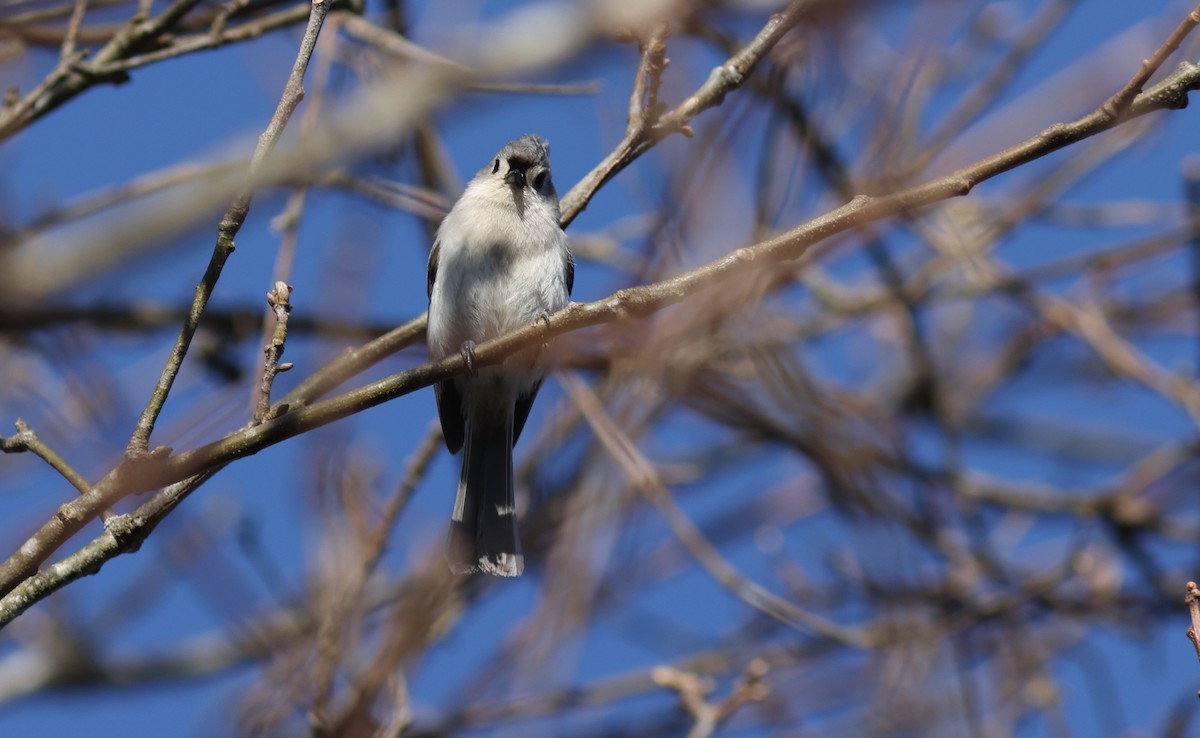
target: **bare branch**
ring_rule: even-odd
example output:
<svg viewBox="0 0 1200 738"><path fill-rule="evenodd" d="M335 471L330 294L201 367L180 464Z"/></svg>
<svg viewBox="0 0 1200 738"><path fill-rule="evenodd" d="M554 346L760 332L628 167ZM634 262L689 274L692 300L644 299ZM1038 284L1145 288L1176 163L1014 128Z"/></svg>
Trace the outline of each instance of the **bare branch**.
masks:
<svg viewBox="0 0 1200 738"><path fill-rule="evenodd" d="M75 52L64 55L56 67L41 84L13 106L0 110L0 141L5 140L37 118L56 108L64 102L95 84L100 78L81 65L86 53ZM124 56L144 43L175 26L200 0L176 0L155 17L149 20L142 14L135 15L108 43L95 54L91 65L104 65Z"/></svg>
<svg viewBox="0 0 1200 738"><path fill-rule="evenodd" d="M1167 58L1179 48L1183 41L1200 23L1200 5L1197 5L1178 25L1163 44L1149 58L1144 60L1138 71L1124 87L1103 103L1100 109L1109 119L1116 119L1128 112L1134 101L1154 74L1165 62Z"/></svg>
<svg viewBox="0 0 1200 738"><path fill-rule="evenodd" d="M562 221L564 228L573 221L602 186L660 140L673 133L690 134L689 124L696 115L721 103L726 95L741 85L780 39L798 23L810 6L809 0L793 0L782 13L774 15L749 44L722 65L714 69L706 82L674 110L660 114L657 96L658 79L667 63L664 47L667 29L663 27L655 29L645 43L630 103L630 116L624 138L610 154L562 198Z"/></svg>
<svg viewBox="0 0 1200 738"><path fill-rule="evenodd" d="M81 494L86 494L90 491L91 486L84 477L80 474L56 452L49 448L23 420L19 419L15 422L17 431L15 435L5 438L0 438L0 450L4 453L18 453L28 451L41 458L61 475Z"/></svg>
<svg viewBox="0 0 1200 738"><path fill-rule="evenodd" d="M234 238L245 220L253 194L252 190L243 190L232 202L220 222L216 244L206 272L196 288L191 310L172 349L167 363L148 404L141 414L128 445L127 455L134 456L146 453L153 428L185 357L202 315L226 261L235 248ZM303 96L303 79L331 0L313 0L309 20L297 57L274 115L260 138L247 171L247 181L251 183L277 143L287 123Z"/></svg>
<svg viewBox="0 0 1200 738"><path fill-rule="evenodd" d="M1195 582L1189 581L1186 587L1187 591L1185 599L1191 624L1186 633L1196 650L1198 659L1200 659L1200 589Z"/></svg>
<svg viewBox="0 0 1200 738"><path fill-rule="evenodd" d="M744 673L728 696L718 703L709 702L706 697L714 689L711 682L692 673L665 666L656 667L652 672L652 678L659 686L671 688L679 694L681 704L695 721L686 738L707 738L715 733L716 729L740 707L749 702L760 701L766 697L768 689L764 679L770 668L765 660L755 659L748 664Z"/></svg>
<svg viewBox="0 0 1200 738"><path fill-rule="evenodd" d="M270 407L270 393L277 373L291 369L292 364L281 364L280 359L284 351L288 327L288 319L291 308L290 300L291 286L279 280L273 289L267 293L267 302L274 315L275 323L271 338L264 349L265 358L252 422L256 425L266 421ZM286 412L286 406L281 406L280 412Z"/></svg>

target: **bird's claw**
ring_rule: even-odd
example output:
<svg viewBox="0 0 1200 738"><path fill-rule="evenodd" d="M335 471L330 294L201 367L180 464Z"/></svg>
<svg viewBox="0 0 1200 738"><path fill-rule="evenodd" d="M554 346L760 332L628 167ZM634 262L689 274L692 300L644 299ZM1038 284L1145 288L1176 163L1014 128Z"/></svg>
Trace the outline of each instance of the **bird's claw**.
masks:
<svg viewBox="0 0 1200 738"><path fill-rule="evenodd" d="M467 369L473 376L478 374L475 364L475 342L468 340L463 342L460 348L460 353L463 359Z"/></svg>
<svg viewBox="0 0 1200 738"><path fill-rule="evenodd" d="M543 310L537 317L536 322L540 323L545 331L549 331L551 327L550 318L550 311ZM539 352L548 347L548 338L544 338L540 345Z"/></svg>

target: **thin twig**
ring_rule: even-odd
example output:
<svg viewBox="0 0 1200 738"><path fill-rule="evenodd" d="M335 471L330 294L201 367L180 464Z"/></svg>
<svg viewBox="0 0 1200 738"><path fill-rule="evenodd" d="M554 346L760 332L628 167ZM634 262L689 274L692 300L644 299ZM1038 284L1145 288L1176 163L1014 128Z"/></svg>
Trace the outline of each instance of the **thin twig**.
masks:
<svg viewBox="0 0 1200 738"><path fill-rule="evenodd" d="M202 315L226 261L235 249L234 239L248 213L254 191L245 189L234 198L219 224L216 244L206 272L196 288L191 308L149 402L141 414L127 448L128 456L137 456L147 452L151 433L185 357ZM303 79L331 0L313 0L308 23L297 57L274 115L259 140L247 171L247 182L253 182L259 170L276 145L293 112L303 98Z"/></svg>
<svg viewBox="0 0 1200 738"><path fill-rule="evenodd" d="M301 218L308 199L309 183L301 182L295 186L289 196L284 211L274 218L271 223L272 227L280 231L280 241L274 265L274 277L278 293L278 285L291 279L292 269L299 239ZM319 41L319 62L314 74L315 93L309 96L309 102L302 114L298 126L298 135L303 136L312 130L322 109L329 78L329 71L336 56L334 49L337 43L337 34L327 33ZM256 424L267 417L270 403L267 375L271 371L269 362L258 367L256 385L268 387L268 391L257 394L253 418ZM262 323L263 342L273 346L279 339L279 308L272 304ZM284 406L279 412L286 411ZM272 324L272 312L275 319Z"/></svg>
<svg viewBox="0 0 1200 738"><path fill-rule="evenodd" d="M134 17L129 23L110 35L105 46L89 60L86 50L74 51L69 26L63 39L60 63L39 84L23 97L0 111L0 142L72 98L101 83L118 83L128 79L127 72L139 67L230 44L255 40L265 33L294 25L310 16L310 3L303 2L229 28L225 27L229 18L242 10L246 3L236 0L221 7L206 30L174 38L166 46L142 53L135 53L147 40L159 38L183 21L183 15L199 0L181 0L155 18L147 21L144 12ZM334 6L343 0L332 0ZM75 36L85 35L81 29ZM109 0L100 5L111 4Z"/></svg>
<svg viewBox="0 0 1200 738"><path fill-rule="evenodd" d="M17 419L15 423L17 432L11 437L0 437L0 452L9 453L31 452L42 459L61 475L81 494L86 494L93 486L56 452L49 448L23 420Z"/></svg>
<svg viewBox="0 0 1200 738"><path fill-rule="evenodd" d="M778 596L746 578L728 562L678 506L653 466L641 453L634 442L615 425L592 390L572 375L558 374L559 380L589 423L604 447L623 469L636 489L656 507L679 540L712 577L748 605L791 627L814 634L840 644L865 649L874 645L870 631L843 627Z"/></svg>
<svg viewBox="0 0 1200 738"><path fill-rule="evenodd" d="M417 486L425 476L442 443L440 423L435 422L408 459L402 481L385 505L378 522L370 532L360 550L361 558L351 570L339 572L339 580L333 583L336 589L327 600L329 607L321 615L315 640L316 648L316 663L313 671L312 704L310 720L314 728L327 727L328 715L328 704L331 699L336 668L347 646L345 640L352 613L363 605L361 601L367 581L382 556L393 527Z"/></svg>
<svg viewBox="0 0 1200 738"><path fill-rule="evenodd" d="M148 65L202 51L214 50L231 44L255 40L266 33L295 25L309 16L309 3L303 2L293 6L229 28L224 27L219 21L229 16L223 11L230 10L232 5L227 5L214 21L212 30L182 36L163 48L101 64L94 62L88 64L87 69L90 74L99 79L110 78Z"/></svg>
<svg viewBox="0 0 1200 738"><path fill-rule="evenodd" d="M770 667L765 660L757 658L750 662L730 693L720 702L709 702L706 696L713 691L713 682L694 673L667 666L656 667L652 672L652 679L657 685L670 688L678 693L681 705L694 719L694 723L686 738L709 738L717 728L744 704L764 700L769 691L764 679Z"/></svg>
<svg viewBox="0 0 1200 738"><path fill-rule="evenodd" d="M61 475L82 495L88 494L94 488L79 472L56 452L44 443L37 435L23 420L18 418L15 422L17 433L7 438L0 437L0 452L7 453L30 452L41 458ZM99 512L100 518L106 522L115 515L112 510L106 507Z"/></svg>
<svg viewBox="0 0 1200 738"><path fill-rule="evenodd" d="M252 193L244 190L231 204L219 226L217 244L204 277L199 284L187 319L156 388L134 431L127 450L127 458L142 463L159 457L148 453L148 441L155 422L181 365L202 313L225 261L234 248L233 238L247 214ZM49 553L110 505L111 501L122 494L125 481L138 476L137 465L122 463L90 492L80 497L81 504L73 508L64 505L50 522L44 525L17 554L0 564L0 591L7 593L20 581L33 574ZM248 171L250 181L278 140L287 121L303 95L302 81L320 29L328 10L328 0L314 0L308 25L281 100L266 130L260 138ZM116 531L106 527L114 545L123 538L123 528ZM163 509L174 506L170 501L163 501ZM207 478L211 472L206 473L194 476Z"/></svg>
<svg viewBox="0 0 1200 738"><path fill-rule="evenodd" d="M76 51L69 55L64 55L57 66L36 88L14 105L0 111L0 141L5 140L34 120L49 112L100 81L115 78L98 76L93 72L80 66L87 51ZM144 13L137 14L98 51L89 64L99 67L124 57L148 40L156 37L174 26L198 4L200 0L175 0L155 17L148 20Z"/></svg>
<svg viewBox="0 0 1200 738"><path fill-rule="evenodd" d="M641 44L641 58L635 76L634 86L630 98L625 138L636 139L644 135L647 128L658 120L663 111L658 96L661 85L661 77L670 61L665 58L666 43L669 33L669 26L663 23L651 31L647 39Z"/></svg>
<svg viewBox="0 0 1200 738"><path fill-rule="evenodd" d="M274 316L275 322L271 337L264 348L265 357L258 389L258 394L253 417L253 424L257 425L265 421L270 410L270 393L277 373L291 369L291 363L281 364L280 360L284 352L288 326L288 317L291 310L290 295L293 287L282 281L277 281L273 290L267 293L267 302Z"/></svg>
<svg viewBox="0 0 1200 738"><path fill-rule="evenodd" d="M60 52L60 60L65 60L74 56L77 38L82 21L87 8L87 0L74 0L72 12L68 22L66 34Z"/></svg>
<svg viewBox="0 0 1200 738"><path fill-rule="evenodd" d="M1200 659L1200 589L1194 581L1188 581L1186 587L1186 593L1185 602L1189 611L1190 626L1186 632L1187 636L1192 643L1196 651L1198 659Z"/></svg>
<svg viewBox="0 0 1200 738"><path fill-rule="evenodd" d="M721 103L726 95L736 89L750 76L761 60L802 18L809 5L808 0L793 0L783 12L772 16L751 42L721 65L715 68L706 82L676 108L668 112L660 112L657 98L658 78L666 64L664 43L667 30L664 26L656 29L645 44L630 102L630 116L625 135L617 147L562 198L561 209L563 227L569 225L602 186L660 140L673 133L691 134L690 122L698 114ZM646 103L651 103L655 109L646 111Z"/></svg>
<svg viewBox="0 0 1200 738"><path fill-rule="evenodd" d="M1138 71L1124 87L1103 103L1100 109L1109 119L1116 119L1127 113L1151 77L1180 46L1185 38L1200 24L1200 5L1196 5L1176 27L1165 42L1148 58L1143 61Z"/></svg>

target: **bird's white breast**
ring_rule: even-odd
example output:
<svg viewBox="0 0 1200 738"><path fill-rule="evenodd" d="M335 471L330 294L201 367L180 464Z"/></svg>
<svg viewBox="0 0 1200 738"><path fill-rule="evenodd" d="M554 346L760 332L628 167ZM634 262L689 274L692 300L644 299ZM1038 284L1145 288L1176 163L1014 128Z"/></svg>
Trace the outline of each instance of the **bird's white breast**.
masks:
<svg viewBox="0 0 1200 738"><path fill-rule="evenodd" d="M440 255L431 299L429 333L431 353L435 359L458 351L464 341L482 342L533 323L541 316L562 309L568 302L565 272L566 237L559 226L557 209L552 202L523 190L519 208L511 187L494 180L472 182L439 228Z"/></svg>

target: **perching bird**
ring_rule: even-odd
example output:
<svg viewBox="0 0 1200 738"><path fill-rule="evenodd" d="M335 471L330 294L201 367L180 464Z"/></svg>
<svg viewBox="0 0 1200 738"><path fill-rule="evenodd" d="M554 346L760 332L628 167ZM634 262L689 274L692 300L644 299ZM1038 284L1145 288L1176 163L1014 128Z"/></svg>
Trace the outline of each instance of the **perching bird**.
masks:
<svg viewBox="0 0 1200 738"><path fill-rule="evenodd" d="M460 352L471 366L476 344L525 327L568 305L575 268L560 222L559 202L551 179L548 143L538 135L527 135L505 145L488 164L477 173L441 223L428 261L428 343L430 358L435 361ZM452 454L463 448L461 473L451 523L447 556L451 569L459 575L479 571L502 576L520 576L524 564L517 532L513 485L512 449L522 430L544 376L526 352L512 356L501 364L480 369L436 384L435 392L445 443Z"/></svg>

